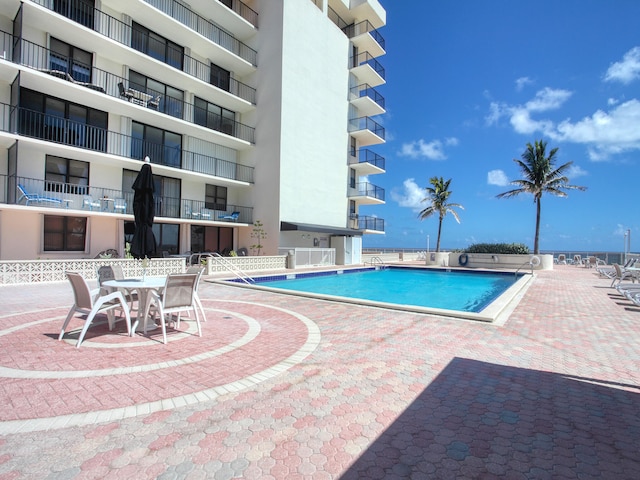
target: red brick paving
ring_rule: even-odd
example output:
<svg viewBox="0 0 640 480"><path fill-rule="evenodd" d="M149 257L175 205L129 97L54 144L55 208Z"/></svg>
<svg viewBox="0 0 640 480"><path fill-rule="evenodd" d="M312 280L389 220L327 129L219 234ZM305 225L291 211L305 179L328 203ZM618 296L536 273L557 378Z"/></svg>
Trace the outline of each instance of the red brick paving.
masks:
<svg viewBox="0 0 640 480"><path fill-rule="evenodd" d="M101 326L88 330L87 345L75 350L73 343L57 342L57 332L73 299L68 284L0 288L3 312L0 336L0 399L5 407L0 413L0 478L386 478L640 478L640 309L633 307L589 269L563 265L539 274L503 326L417 314L348 305L203 283L201 293L209 321L203 324L203 337L171 333L168 346L142 336L127 339L120 324L114 333ZM99 370L107 375L76 378L12 378L7 372L74 372ZM321 332L318 346L282 366L277 364L300 350L311 331L311 323ZM74 418L84 412L75 426L50 428L34 423L37 419ZM249 319L261 328L247 344L210 356L250 332ZM99 409L101 415L125 411L129 414L92 424L91 413ZM104 369L150 365L151 370L113 374ZM235 387L213 396L202 395L222 384ZM196 359L176 366L162 362ZM259 376L274 364L280 370Z"/></svg>

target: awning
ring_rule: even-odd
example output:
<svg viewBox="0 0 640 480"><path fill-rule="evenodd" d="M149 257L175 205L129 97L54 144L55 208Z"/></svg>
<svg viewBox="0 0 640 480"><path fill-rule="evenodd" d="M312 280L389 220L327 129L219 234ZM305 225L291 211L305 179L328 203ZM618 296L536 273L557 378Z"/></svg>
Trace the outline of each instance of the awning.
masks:
<svg viewBox="0 0 640 480"><path fill-rule="evenodd" d="M325 233L333 235L348 236L359 236L364 235L362 231L357 229L343 228L309 224L285 222L281 222L280 231L300 231L321 233Z"/></svg>

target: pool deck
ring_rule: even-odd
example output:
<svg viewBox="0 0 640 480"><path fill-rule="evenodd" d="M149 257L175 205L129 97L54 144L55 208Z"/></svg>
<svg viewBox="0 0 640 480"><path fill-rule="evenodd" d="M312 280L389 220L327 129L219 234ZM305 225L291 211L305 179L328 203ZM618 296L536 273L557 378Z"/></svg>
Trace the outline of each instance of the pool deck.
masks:
<svg viewBox="0 0 640 480"><path fill-rule="evenodd" d="M74 319L70 341L57 342L57 333L74 298L68 283L0 287L1 318L0 343L0 480L28 478L187 479L263 479L524 478L640 479L640 309L616 294L608 279L600 278L591 269L562 264L551 271L539 271L505 322L494 324L325 301L203 282L199 292L208 317L199 339L189 318L181 324L181 332L169 329L169 345L159 342L160 332L127 337L121 322L112 333L102 323L91 328L81 349L75 349L73 339L82 323Z"/></svg>

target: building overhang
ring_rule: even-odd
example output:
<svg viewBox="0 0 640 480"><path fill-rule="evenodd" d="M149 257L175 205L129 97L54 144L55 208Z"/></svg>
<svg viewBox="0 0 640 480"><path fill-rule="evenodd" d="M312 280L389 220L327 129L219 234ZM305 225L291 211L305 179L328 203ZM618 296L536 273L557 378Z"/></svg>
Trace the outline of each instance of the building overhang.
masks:
<svg viewBox="0 0 640 480"><path fill-rule="evenodd" d="M286 222L281 222L280 231L299 231L323 233L342 236L362 236L363 231L356 229L333 227L319 225L298 223Z"/></svg>

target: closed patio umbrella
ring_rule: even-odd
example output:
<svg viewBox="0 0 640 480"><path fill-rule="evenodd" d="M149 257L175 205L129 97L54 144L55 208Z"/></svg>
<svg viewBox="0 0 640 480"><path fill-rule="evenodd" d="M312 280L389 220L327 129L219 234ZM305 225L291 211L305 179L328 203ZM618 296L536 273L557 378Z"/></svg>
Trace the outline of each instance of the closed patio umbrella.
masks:
<svg viewBox="0 0 640 480"><path fill-rule="evenodd" d="M152 229L155 215L154 190L154 185L152 172L148 156L145 161L132 186L134 192L133 209L134 213L135 231L131 242L130 251L134 258L139 259L151 256L156 254L156 240Z"/></svg>

